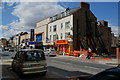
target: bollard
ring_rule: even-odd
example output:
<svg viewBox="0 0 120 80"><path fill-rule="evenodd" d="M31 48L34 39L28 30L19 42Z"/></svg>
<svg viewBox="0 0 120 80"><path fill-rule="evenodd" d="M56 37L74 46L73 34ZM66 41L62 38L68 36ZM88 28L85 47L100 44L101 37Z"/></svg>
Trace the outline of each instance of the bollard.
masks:
<svg viewBox="0 0 120 80"><path fill-rule="evenodd" d="M118 59L118 66L120 63L120 48L116 48L116 59Z"/></svg>

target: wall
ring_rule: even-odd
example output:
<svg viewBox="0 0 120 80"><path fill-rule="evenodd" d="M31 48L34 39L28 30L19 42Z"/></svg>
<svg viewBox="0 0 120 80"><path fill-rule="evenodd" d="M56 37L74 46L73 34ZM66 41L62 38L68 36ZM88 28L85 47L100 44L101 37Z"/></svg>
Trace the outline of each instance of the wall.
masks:
<svg viewBox="0 0 120 80"><path fill-rule="evenodd" d="M74 18L73 22L74 26L73 31L73 44L74 50L80 50L80 46L82 49L84 46L84 49L88 49L88 46L86 40L87 39L86 36L88 27L86 26L91 26L89 25L88 24L88 18L91 25L92 26L91 29L88 30L91 30L93 35L92 36L94 37L96 33L95 32L95 23L97 20L97 19L92 12L88 9L84 8L80 8L76 13L75 11L73 18ZM80 45L83 43L81 42L85 42L83 44L85 45ZM86 13L88 17L86 19Z"/></svg>
<svg viewBox="0 0 120 80"><path fill-rule="evenodd" d="M46 39L48 35L47 30L48 24L50 20L49 18L43 20L39 22L38 22L36 26L38 26L34 29L35 31L35 42L36 40L36 35L38 34L42 34L42 39L43 45L46 45Z"/></svg>
<svg viewBox="0 0 120 80"><path fill-rule="evenodd" d="M103 21L98 21L102 23L102 25L98 26L99 31L100 29L101 35L102 37L105 45L108 50L110 49L108 48L111 48L112 39L111 28L107 26L109 25L104 25L104 21L105 23L106 21L101 20Z"/></svg>
<svg viewBox="0 0 120 80"><path fill-rule="evenodd" d="M53 40L53 35L57 35L56 34L58 35L58 40L60 40L64 40L65 38L65 34L66 32L70 32L71 35L73 35L73 30L72 32L73 24L73 15L70 15L68 16L55 21L48 24L48 37L50 40L50 34L52 37L51 38L51 42L55 42ZM70 21L70 26L69 27L71 28L65 29L65 22L67 22ZM57 25L57 29L56 32L53 32L53 26L56 25ZM61 30L61 23L63 23L63 27ZM61 39L61 37L61 32L63 36L63 38ZM50 30L50 25L51 27L51 33Z"/></svg>

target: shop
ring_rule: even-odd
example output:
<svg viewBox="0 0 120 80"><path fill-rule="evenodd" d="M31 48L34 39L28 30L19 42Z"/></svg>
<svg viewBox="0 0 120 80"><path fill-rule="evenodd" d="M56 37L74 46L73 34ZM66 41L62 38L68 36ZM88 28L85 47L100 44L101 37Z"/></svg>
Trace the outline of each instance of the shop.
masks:
<svg viewBox="0 0 120 80"><path fill-rule="evenodd" d="M32 41L33 42L28 42L28 46L32 48L39 49L43 49L43 43L42 42L38 42Z"/></svg>
<svg viewBox="0 0 120 80"><path fill-rule="evenodd" d="M54 47L53 48L53 43L46 43L45 48L46 49L53 49Z"/></svg>
<svg viewBox="0 0 120 80"><path fill-rule="evenodd" d="M69 53L71 51L72 47L71 45L72 43L67 40L56 40L55 43L56 48L57 46L57 51L64 51L65 53Z"/></svg>

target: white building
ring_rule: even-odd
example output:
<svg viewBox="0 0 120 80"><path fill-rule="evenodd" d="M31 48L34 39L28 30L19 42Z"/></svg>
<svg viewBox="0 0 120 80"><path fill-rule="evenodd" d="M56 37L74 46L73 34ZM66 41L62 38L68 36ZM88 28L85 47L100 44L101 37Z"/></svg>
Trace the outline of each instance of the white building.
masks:
<svg viewBox="0 0 120 80"><path fill-rule="evenodd" d="M71 39L67 37L70 35L73 35L73 30L72 32L73 24L73 15L69 15L69 16L59 19L61 20L54 21L48 24L48 37L49 39L52 43L56 40L63 40L67 39L69 40Z"/></svg>
<svg viewBox="0 0 120 80"><path fill-rule="evenodd" d="M14 46L18 46L19 40L18 41L19 37L20 36L16 35L14 36L13 37L13 42Z"/></svg>
<svg viewBox="0 0 120 80"><path fill-rule="evenodd" d="M34 29L35 33L35 41L38 42L43 42L43 46L44 45L48 44L46 43L47 41L48 32L47 34L48 30L47 32L48 28L48 23L50 22L50 18L47 18L41 21L36 24L36 28Z"/></svg>
<svg viewBox="0 0 120 80"><path fill-rule="evenodd" d="M86 49L88 48L87 41L87 33L90 31L94 31L95 33L95 23L97 20L97 19L94 15L90 10L90 7L88 3L82 2L80 3L80 7L76 8L66 9L67 10L50 18L51 21L50 22L48 25L48 38L51 44L52 43L54 47L57 51L62 51L67 52L75 50L80 50L80 48L84 48ZM89 30L88 28L88 24L92 26ZM85 44L84 46L82 43L82 42Z"/></svg>
<svg viewBox="0 0 120 80"><path fill-rule="evenodd" d="M72 40L73 32L73 13L79 9L80 8L74 8L70 9L66 9L66 11L54 16L50 18L51 20L51 21L48 25L48 38L51 44L52 44L57 47L55 48L60 51L66 51L64 50L70 51L71 48L72 50L72 43L70 43L74 41Z"/></svg>

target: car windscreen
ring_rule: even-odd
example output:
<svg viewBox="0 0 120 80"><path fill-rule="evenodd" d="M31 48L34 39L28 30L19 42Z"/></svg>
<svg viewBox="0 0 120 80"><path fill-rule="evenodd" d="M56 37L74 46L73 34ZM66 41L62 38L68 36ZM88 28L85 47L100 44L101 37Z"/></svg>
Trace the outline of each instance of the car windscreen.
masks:
<svg viewBox="0 0 120 80"><path fill-rule="evenodd" d="M26 54L26 59L25 57L26 61L36 61L45 60L44 52L42 51L27 51Z"/></svg>

